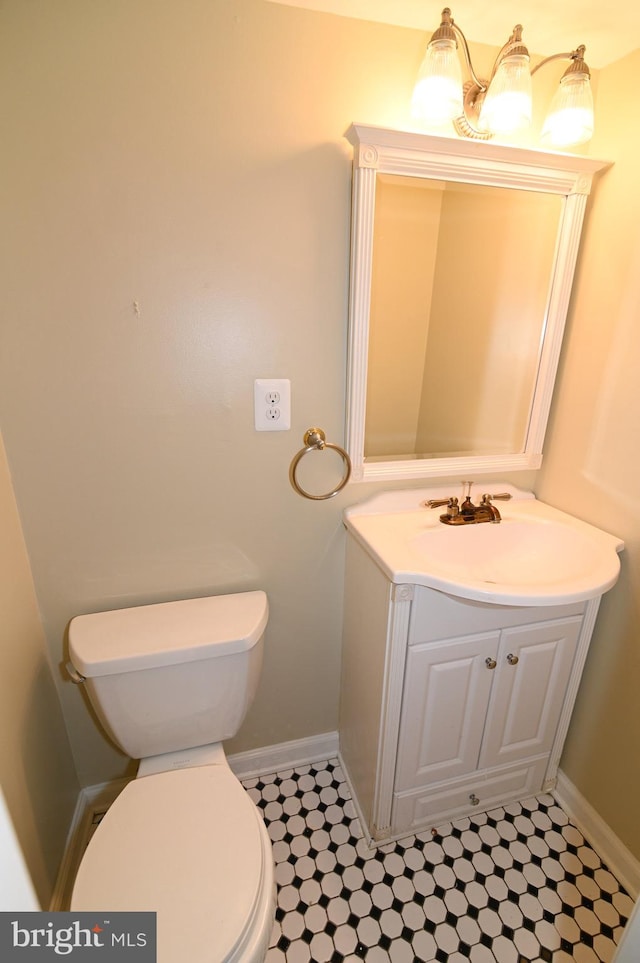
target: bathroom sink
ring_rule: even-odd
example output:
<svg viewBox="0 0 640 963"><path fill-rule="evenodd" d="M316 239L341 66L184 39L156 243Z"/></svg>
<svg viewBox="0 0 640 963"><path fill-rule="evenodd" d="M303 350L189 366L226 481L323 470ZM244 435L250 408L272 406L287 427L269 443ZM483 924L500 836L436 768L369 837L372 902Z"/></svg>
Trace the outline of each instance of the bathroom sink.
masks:
<svg viewBox="0 0 640 963"><path fill-rule="evenodd" d="M494 491L508 489L512 495L511 501L499 503L502 522L451 526L442 524L438 518L444 509L431 509L421 506L425 498L441 497L434 490L390 493L375 498L366 504L352 507L345 512L345 525L375 560L392 582L421 584L464 598L498 604L542 606L578 602L599 596L615 584L620 566L618 554L624 546L621 540L570 515L560 511L511 486L492 487Z"/></svg>

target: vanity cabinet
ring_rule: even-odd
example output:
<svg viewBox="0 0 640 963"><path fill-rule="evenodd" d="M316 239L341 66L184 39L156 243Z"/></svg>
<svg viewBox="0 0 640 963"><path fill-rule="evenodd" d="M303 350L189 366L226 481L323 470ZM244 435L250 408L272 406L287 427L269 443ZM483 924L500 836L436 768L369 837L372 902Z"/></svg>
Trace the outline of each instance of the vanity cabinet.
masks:
<svg viewBox="0 0 640 963"><path fill-rule="evenodd" d="M347 551L343 670L340 727L341 755L359 812L371 839L379 841L412 833L552 788L600 599L555 606L504 606L458 598L425 586L391 583L361 546L349 534Z"/></svg>
<svg viewBox="0 0 640 963"><path fill-rule="evenodd" d="M392 823L395 829L411 831L427 819L438 819L487 804L509 792L534 792L541 786L559 720L583 618L574 617L538 622L443 641L410 643L407 654L399 735ZM419 593L434 591L417 587ZM529 610L522 617L531 618Z"/></svg>

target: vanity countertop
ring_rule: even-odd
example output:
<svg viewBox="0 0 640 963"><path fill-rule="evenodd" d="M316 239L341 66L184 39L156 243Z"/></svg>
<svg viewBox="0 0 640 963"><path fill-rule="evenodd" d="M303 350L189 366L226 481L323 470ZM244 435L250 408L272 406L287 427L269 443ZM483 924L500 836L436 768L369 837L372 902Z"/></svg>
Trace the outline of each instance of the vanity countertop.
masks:
<svg viewBox="0 0 640 963"><path fill-rule="evenodd" d="M620 568L619 553L625 548L622 540L571 515L554 508L512 485L492 483L489 490L509 493L512 499L496 503L503 520L498 523L446 525L439 521L444 508L432 509L424 505L425 500L445 498L452 494L451 487L406 490L386 492L347 509L344 514L344 525L393 583L409 583L427 586L454 596L500 605L533 606L568 604L599 597L616 583Z"/></svg>

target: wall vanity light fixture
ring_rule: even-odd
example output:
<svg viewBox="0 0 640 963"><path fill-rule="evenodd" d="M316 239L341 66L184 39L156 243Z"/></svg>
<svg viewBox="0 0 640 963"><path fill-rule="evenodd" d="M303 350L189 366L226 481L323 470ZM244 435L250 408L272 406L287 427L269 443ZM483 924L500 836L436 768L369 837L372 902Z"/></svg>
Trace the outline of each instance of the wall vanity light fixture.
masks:
<svg viewBox="0 0 640 963"><path fill-rule="evenodd" d="M489 81L479 79L474 70L466 38L453 19L449 8L444 8L440 26L431 36L413 93L411 108L413 117L427 123L440 124L450 119L461 136L485 140L497 135L511 134L530 127L532 114L532 75L549 62L562 59L572 61L563 76L542 129L541 138L543 145L554 148L575 146L587 142L593 134L593 105L589 69L584 60L585 46L580 46L571 52L555 54L544 59L530 70L528 51L522 40L522 25L516 25L510 38L497 55ZM458 51L459 42L471 80L464 83Z"/></svg>

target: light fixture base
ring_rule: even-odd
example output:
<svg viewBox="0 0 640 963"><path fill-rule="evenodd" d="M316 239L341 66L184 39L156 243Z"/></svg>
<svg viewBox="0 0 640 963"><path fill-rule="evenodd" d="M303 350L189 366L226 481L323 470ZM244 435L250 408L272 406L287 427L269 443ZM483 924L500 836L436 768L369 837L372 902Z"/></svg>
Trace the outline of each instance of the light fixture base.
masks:
<svg viewBox="0 0 640 963"><path fill-rule="evenodd" d="M463 87L463 113L453 119L453 126L459 136L467 138L485 141L491 139L493 135L488 131L483 131L473 125L479 115L479 108L478 97L486 91L488 85L486 81L481 80L485 90L473 81L466 81Z"/></svg>

